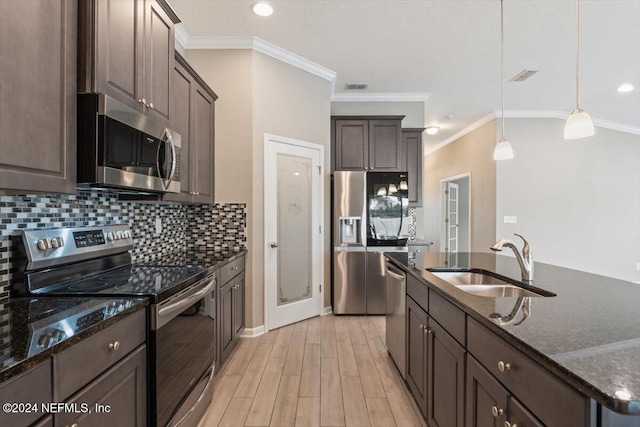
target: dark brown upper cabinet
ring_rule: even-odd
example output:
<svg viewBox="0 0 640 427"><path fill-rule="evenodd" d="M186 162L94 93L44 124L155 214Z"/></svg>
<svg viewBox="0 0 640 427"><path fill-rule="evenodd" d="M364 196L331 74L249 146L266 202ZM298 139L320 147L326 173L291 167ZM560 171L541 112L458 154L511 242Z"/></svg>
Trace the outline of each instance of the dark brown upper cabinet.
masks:
<svg viewBox="0 0 640 427"><path fill-rule="evenodd" d="M76 185L77 45L77 1L72 0L28 1L0 1L0 79L2 88L0 100L0 191L22 194L37 192L75 193Z"/></svg>
<svg viewBox="0 0 640 427"><path fill-rule="evenodd" d="M402 141L402 133L401 122L404 116L332 116L332 134L333 164L334 170L351 171L406 171L406 163Z"/></svg>
<svg viewBox="0 0 640 427"><path fill-rule="evenodd" d="M103 93L167 125L170 120L169 102L174 53L174 25L180 21L164 0L88 0L79 2L79 61L78 88L79 92L96 92Z"/></svg>
<svg viewBox="0 0 640 427"><path fill-rule="evenodd" d="M423 150L422 133L425 128L406 128L402 130L402 140L403 150L406 167L408 174L408 183L409 205L412 207L418 207L422 206L422 170Z"/></svg>
<svg viewBox="0 0 640 427"><path fill-rule="evenodd" d="M181 184L181 194L166 194L163 200L175 202L200 203L214 203L214 130L215 102L217 96L189 65L183 57L176 53L174 62L172 66L172 78L170 102L170 127L181 135L181 158L179 171Z"/></svg>

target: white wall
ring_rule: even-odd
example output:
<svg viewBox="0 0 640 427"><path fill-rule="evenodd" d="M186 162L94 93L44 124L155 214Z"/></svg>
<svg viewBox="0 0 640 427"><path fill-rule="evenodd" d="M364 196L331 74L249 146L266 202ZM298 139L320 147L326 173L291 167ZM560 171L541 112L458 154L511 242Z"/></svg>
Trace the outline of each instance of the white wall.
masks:
<svg viewBox="0 0 640 427"><path fill-rule="evenodd" d="M515 151L515 159L497 163L497 215L496 230L497 236L511 238L515 231L530 239L534 252L534 258L538 261L632 281L640 281L640 272L636 270L636 263L640 262L640 136L596 127L596 136L584 139L569 141L563 139L564 120L554 119L506 119L506 134ZM517 224L503 224L503 215L517 215Z"/></svg>
<svg viewBox="0 0 640 427"><path fill-rule="evenodd" d="M263 184L264 162L264 134L268 133L325 145L325 230L329 230L330 162L330 82L260 53L249 50L207 50L187 50L185 58L220 97L216 102L216 162L215 169L216 189L215 202L235 202L247 204L247 244L248 252L246 270L246 324L250 329L264 324L264 203ZM329 233L325 233L325 284L329 284ZM330 304L330 286L325 286L325 306Z"/></svg>

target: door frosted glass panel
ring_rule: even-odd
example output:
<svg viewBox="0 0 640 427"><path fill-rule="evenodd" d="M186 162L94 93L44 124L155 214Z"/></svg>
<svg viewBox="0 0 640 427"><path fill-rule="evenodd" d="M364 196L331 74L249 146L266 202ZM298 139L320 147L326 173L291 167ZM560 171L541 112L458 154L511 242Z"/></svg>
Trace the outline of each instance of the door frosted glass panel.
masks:
<svg viewBox="0 0 640 427"><path fill-rule="evenodd" d="M311 203L312 185L311 175L312 165L311 159L283 154L277 154L277 192L278 220L278 306L310 298L312 297L311 285L312 281L311 246L312 207Z"/></svg>

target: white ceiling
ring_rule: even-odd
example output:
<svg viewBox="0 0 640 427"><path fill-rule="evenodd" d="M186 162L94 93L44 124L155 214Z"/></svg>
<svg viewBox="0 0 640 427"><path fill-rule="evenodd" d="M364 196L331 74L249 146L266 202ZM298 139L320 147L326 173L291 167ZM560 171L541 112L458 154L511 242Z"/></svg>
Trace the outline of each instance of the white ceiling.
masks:
<svg viewBox="0 0 640 427"><path fill-rule="evenodd" d="M257 17L251 10L252 1L170 0L190 37L256 36L336 72L335 93L342 93L346 82L367 82L369 93L431 93L425 104L425 125L439 124L441 131L437 136L425 136L429 147L449 138L476 121L500 108L500 1L451 0L447 1L271 0L275 11L271 17ZM505 42L505 71L507 80L525 69L535 69L539 72L525 82L517 83L508 82L506 88L506 110L572 112L575 102L575 3L571 0L508 0L504 2ZM623 124L636 131L640 128L640 0L584 0L580 3L581 35L581 106L596 119ZM632 92L620 95L615 89L626 81L637 88Z"/></svg>

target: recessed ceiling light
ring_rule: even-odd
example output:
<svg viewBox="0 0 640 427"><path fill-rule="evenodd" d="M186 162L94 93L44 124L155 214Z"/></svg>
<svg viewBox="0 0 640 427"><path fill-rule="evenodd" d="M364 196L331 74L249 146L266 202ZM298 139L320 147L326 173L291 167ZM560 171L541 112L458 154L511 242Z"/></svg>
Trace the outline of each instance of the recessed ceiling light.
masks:
<svg viewBox="0 0 640 427"><path fill-rule="evenodd" d="M617 88L617 90L618 92L623 93L632 91L634 88L634 86L628 83L626 83L621 85Z"/></svg>
<svg viewBox="0 0 640 427"><path fill-rule="evenodd" d="M620 399L625 400L630 400L632 396L628 391L624 390L618 390L615 392L615 396Z"/></svg>
<svg viewBox="0 0 640 427"><path fill-rule="evenodd" d="M437 126L430 126L425 129L427 134L432 135L434 135L438 133L439 129L439 127Z"/></svg>
<svg viewBox="0 0 640 427"><path fill-rule="evenodd" d="M269 4L262 2L253 4L252 9L254 13L260 16L269 16L273 13L273 9Z"/></svg>

